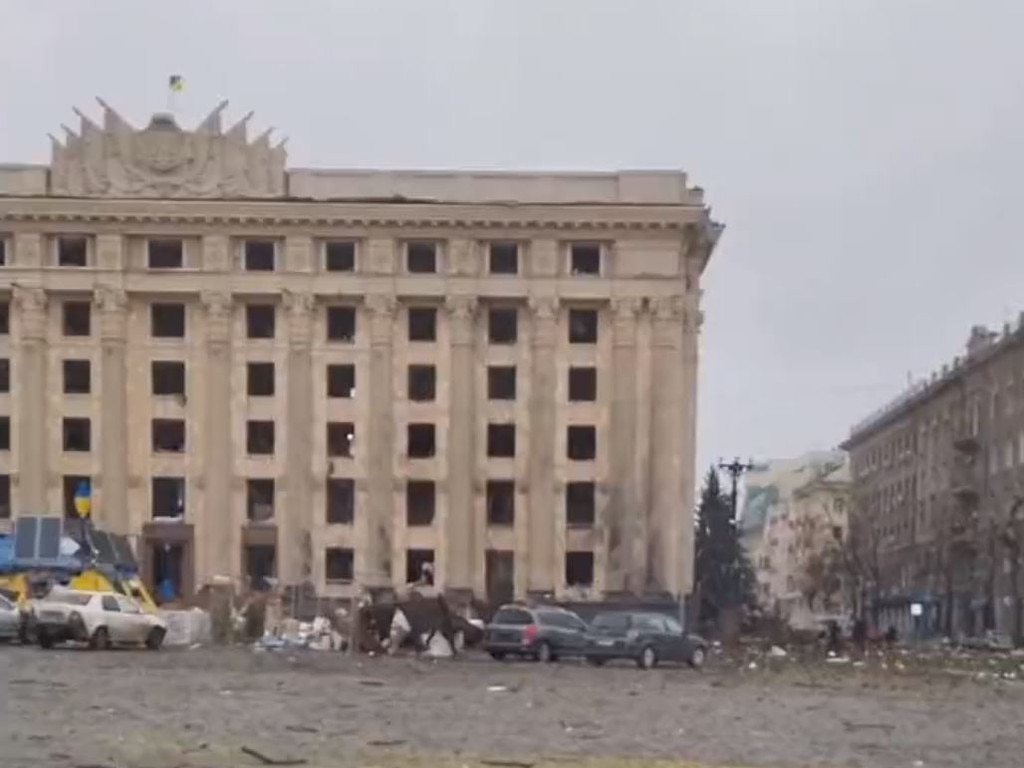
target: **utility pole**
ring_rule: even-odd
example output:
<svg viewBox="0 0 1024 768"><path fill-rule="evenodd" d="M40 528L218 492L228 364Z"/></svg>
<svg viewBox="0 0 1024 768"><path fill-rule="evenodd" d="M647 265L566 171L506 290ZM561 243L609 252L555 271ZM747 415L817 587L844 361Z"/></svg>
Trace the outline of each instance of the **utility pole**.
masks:
<svg viewBox="0 0 1024 768"><path fill-rule="evenodd" d="M731 506L732 518L735 524L737 516L738 492L738 487L739 481L743 474L755 468L751 459L744 463L738 457L729 463L719 460L718 469L728 472L731 478Z"/></svg>

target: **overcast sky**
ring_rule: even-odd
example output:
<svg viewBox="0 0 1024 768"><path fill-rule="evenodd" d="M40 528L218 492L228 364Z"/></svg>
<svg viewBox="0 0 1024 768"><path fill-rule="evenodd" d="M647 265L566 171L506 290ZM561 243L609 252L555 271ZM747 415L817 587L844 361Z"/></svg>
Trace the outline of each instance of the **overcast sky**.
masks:
<svg viewBox="0 0 1024 768"><path fill-rule="evenodd" d="M46 162L49 133L75 121L72 105L98 116L94 96L102 96L139 125L165 106L168 74L185 76L177 111L187 125L229 97L228 119L255 110L254 130L273 126L289 137L290 164L362 167L556 169L678 168L687 170L728 228L706 274L699 436L701 462L724 456L780 457L837 444L852 424L900 391L910 374L921 376L958 354L972 323L1002 324L1024 309L1024 265L1020 221L1024 203L1024 2L943 0L624 0L408 1L190 2L0 0L0 161Z"/></svg>

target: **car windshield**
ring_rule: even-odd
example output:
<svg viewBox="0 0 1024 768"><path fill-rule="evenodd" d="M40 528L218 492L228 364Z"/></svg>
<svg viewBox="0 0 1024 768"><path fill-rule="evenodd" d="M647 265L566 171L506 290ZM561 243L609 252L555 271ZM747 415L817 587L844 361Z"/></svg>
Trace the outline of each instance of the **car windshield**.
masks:
<svg viewBox="0 0 1024 768"><path fill-rule="evenodd" d="M625 614L615 614L607 613L597 615L592 623L593 629L610 630L624 630L628 628L629 624L629 616Z"/></svg>
<svg viewBox="0 0 1024 768"><path fill-rule="evenodd" d="M50 591L52 592L45 596L44 601L51 602L57 602L74 605L83 606L87 605L91 599L91 595L76 593Z"/></svg>
<svg viewBox="0 0 1024 768"><path fill-rule="evenodd" d="M493 624L520 625L527 625L532 623L532 617L528 612L521 609L509 608L503 608L496 613L493 620Z"/></svg>

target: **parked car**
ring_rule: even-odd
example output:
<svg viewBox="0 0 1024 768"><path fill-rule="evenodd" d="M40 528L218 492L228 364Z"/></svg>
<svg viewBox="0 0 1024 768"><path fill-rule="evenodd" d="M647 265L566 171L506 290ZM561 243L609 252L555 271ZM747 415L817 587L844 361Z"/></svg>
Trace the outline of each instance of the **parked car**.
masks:
<svg viewBox="0 0 1024 768"><path fill-rule="evenodd" d="M18 606L4 595L0 593L0 639L5 640L12 640L20 637L21 621L21 613Z"/></svg>
<svg viewBox="0 0 1024 768"><path fill-rule="evenodd" d="M573 612L554 606L533 607L511 604L500 607L485 630L484 649L494 658L499 660L509 656L527 657L542 662L550 662L566 656L583 656L586 646L586 623Z"/></svg>
<svg viewBox="0 0 1024 768"><path fill-rule="evenodd" d="M677 620L671 616L650 612L617 612L599 614L594 619L587 634L586 659L597 666L614 659L633 659L642 669L650 669L662 661L685 663L695 668L703 666L707 652L707 643L700 637L685 633Z"/></svg>
<svg viewBox="0 0 1024 768"><path fill-rule="evenodd" d="M57 643L75 640L88 643L91 648L102 649L115 645L144 645L152 650L160 649L168 627L160 616L143 611L135 601L125 596L108 592L93 592L55 588L44 597L32 602L31 629L42 648L49 648Z"/></svg>

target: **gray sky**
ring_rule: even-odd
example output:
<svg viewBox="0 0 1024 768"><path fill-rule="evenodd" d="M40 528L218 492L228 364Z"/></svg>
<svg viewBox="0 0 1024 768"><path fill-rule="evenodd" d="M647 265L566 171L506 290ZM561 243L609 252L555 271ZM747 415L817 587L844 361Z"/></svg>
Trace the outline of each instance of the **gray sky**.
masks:
<svg viewBox="0 0 1024 768"><path fill-rule="evenodd" d="M255 109L254 129L275 126L289 136L290 164L368 167L543 168L583 169L669 167L687 169L728 228L706 275L699 434L702 463L722 455L783 456L838 443L850 425L900 391L910 372L920 377L958 353L972 323L1000 324L1024 308L1024 251L1014 213L1024 210L1024 2L941 0L707 0L325 1L0 1L0 161L47 161L49 133L74 122L72 104L98 115L93 97L100 94L138 124L166 105L166 76L181 73L187 82L177 104L183 123L197 120L223 98L231 98L228 119Z"/></svg>

